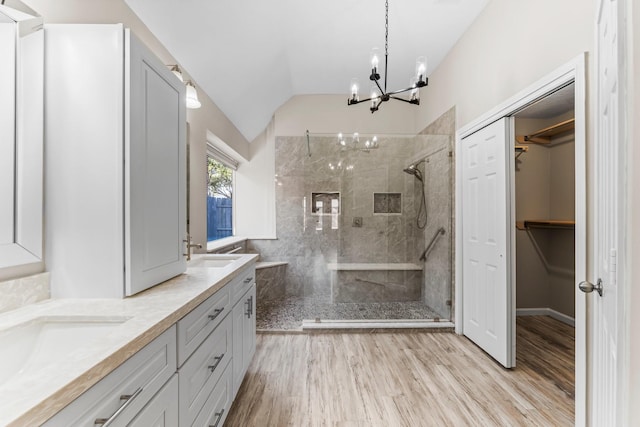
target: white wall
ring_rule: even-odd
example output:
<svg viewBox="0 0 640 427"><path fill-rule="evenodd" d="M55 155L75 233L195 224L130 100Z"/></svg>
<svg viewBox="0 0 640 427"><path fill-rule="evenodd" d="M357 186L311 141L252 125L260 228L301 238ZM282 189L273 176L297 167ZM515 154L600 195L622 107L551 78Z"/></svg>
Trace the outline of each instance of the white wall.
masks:
<svg viewBox="0 0 640 427"><path fill-rule="evenodd" d="M276 238L275 174L275 144L273 134L273 121L265 131L254 140L251 144L250 158L248 162L242 162L235 174L235 235L257 239L271 239Z"/></svg>
<svg viewBox="0 0 640 427"><path fill-rule="evenodd" d="M347 134L355 132L370 134L374 133L387 134L416 134L415 106L397 101L392 100L382 105L379 111L373 114L370 112L368 103L351 106L347 106L347 93L343 95L318 95L294 96L276 111L274 117L274 132L276 136L294 136L303 135L307 129L312 133L319 133L336 134L340 132Z"/></svg>
<svg viewBox="0 0 640 427"><path fill-rule="evenodd" d="M439 66L429 77L429 86L422 92L416 128L423 128L451 107L456 105L457 127L461 127L585 51L591 51L593 47L594 31L594 0L575 0L492 0Z"/></svg>

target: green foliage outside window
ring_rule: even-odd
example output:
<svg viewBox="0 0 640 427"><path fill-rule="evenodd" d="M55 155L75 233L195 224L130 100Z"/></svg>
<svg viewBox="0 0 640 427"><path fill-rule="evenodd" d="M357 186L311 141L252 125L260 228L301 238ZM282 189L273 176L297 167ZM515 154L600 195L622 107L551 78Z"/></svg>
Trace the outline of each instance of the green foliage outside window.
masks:
<svg viewBox="0 0 640 427"><path fill-rule="evenodd" d="M232 170L221 163L211 158L208 158L208 178L209 176L208 192L209 196L225 197L231 199L233 191L232 182Z"/></svg>

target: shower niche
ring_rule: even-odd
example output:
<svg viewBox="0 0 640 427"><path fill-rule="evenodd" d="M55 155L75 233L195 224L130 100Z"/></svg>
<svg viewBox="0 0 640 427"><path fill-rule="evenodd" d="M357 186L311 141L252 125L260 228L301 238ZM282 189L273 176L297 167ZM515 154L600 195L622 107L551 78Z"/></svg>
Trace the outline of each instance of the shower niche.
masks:
<svg viewBox="0 0 640 427"><path fill-rule="evenodd" d="M373 192L373 215L402 215L402 193L379 193Z"/></svg>

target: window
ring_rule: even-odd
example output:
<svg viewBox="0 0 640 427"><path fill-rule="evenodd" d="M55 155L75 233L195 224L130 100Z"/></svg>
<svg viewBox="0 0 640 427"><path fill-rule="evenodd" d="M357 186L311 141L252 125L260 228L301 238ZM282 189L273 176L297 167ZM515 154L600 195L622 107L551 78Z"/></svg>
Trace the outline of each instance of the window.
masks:
<svg viewBox="0 0 640 427"><path fill-rule="evenodd" d="M237 168L237 162L229 156L212 146L208 144L207 157L208 185L207 194L207 241L209 242L227 237L233 236L233 212L234 172Z"/></svg>

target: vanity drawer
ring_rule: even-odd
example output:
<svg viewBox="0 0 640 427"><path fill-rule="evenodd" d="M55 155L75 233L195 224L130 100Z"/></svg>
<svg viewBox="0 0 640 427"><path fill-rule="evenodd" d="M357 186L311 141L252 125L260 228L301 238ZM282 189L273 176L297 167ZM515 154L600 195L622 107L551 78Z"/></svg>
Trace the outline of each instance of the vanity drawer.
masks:
<svg viewBox="0 0 640 427"><path fill-rule="evenodd" d="M252 285L255 281L255 265L253 262L250 267L242 271L235 279L230 282L227 286L230 290L231 294L231 301L233 305L243 296Z"/></svg>
<svg viewBox="0 0 640 427"><path fill-rule="evenodd" d="M232 386L232 370L230 365L229 365L216 385L198 416L192 426L202 426L221 427L224 423L232 403L232 398L231 394Z"/></svg>
<svg viewBox="0 0 640 427"><path fill-rule="evenodd" d="M177 322L178 366L182 366L185 362L198 347L221 322L231 309L228 284L218 291L198 306L192 311Z"/></svg>
<svg viewBox="0 0 640 427"><path fill-rule="evenodd" d="M232 324L231 316L226 316L221 323L202 344L179 370L179 401L180 425L192 425L196 417L224 372L226 367L230 365L232 354L231 340Z"/></svg>
<svg viewBox="0 0 640 427"><path fill-rule="evenodd" d="M174 374L172 378L150 402L145 407L127 427L147 427L151 426L158 427L172 427L177 426L179 421L178 410L178 402L176 398L178 394L178 375Z"/></svg>
<svg viewBox="0 0 640 427"><path fill-rule="evenodd" d="M88 390L43 425L51 427L68 426L82 426L93 427L100 424L97 420L104 422L112 417L112 425L127 425L155 395L176 371L176 332L174 325L153 341L136 353L112 372Z"/></svg>

